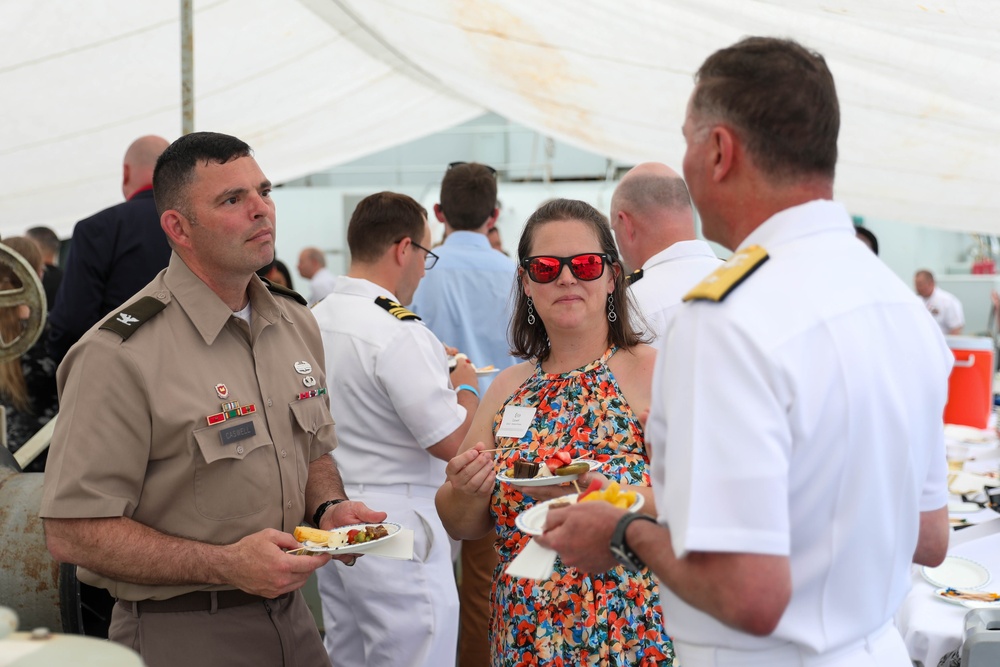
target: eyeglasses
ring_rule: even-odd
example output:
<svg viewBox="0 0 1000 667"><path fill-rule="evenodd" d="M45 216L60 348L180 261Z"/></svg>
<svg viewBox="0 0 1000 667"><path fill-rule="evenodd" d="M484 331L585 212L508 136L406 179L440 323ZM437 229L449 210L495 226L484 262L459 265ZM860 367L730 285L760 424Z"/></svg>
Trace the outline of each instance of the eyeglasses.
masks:
<svg viewBox="0 0 1000 667"><path fill-rule="evenodd" d="M561 273L563 266L569 266L572 275L581 281L594 281L603 275L605 264L611 262L611 258L607 254L601 253L584 253L568 257L542 256L529 257L522 260L521 264L531 280L537 283L549 283L557 279Z"/></svg>
<svg viewBox="0 0 1000 667"><path fill-rule="evenodd" d="M497 170L492 167L491 166L479 163L475 163L485 168L489 171L494 178L498 177L497 176ZM470 163L463 161L453 162L448 164L448 171L456 167L463 165L470 164Z"/></svg>
<svg viewBox="0 0 1000 667"><path fill-rule="evenodd" d="M440 257L430 250L420 245L411 239L411 244L418 249L422 250L426 253L425 260L425 270L429 270L433 268Z"/></svg>

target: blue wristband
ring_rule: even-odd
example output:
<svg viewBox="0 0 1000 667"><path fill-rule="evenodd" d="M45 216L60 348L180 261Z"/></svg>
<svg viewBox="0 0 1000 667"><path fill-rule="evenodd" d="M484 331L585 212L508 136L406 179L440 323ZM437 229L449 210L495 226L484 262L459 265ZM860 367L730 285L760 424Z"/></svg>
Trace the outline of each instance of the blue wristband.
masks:
<svg viewBox="0 0 1000 667"><path fill-rule="evenodd" d="M475 388L467 384L461 384L456 389L456 393L463 390L468 391L475 395L477 399L480 397L479 391Z"/></svg>

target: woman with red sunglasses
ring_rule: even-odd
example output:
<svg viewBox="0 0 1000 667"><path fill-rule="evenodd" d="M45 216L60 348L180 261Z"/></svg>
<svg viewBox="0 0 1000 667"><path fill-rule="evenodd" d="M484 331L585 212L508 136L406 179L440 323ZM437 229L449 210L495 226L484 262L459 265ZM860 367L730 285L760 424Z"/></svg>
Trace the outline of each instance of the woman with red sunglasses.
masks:
<svg viewBox="0 0 1000 667"><path fill-rule="evenodd" d="M655 515L648 471L649 461L639 416L648 409L655 354L632 325L634 315L608 219L587 203L559 198L543 205L527 221L518 246L519 277L514 287L515 310L510 329L511 352L527 361L500 373L484 396L462 449L447 465L448 479L437 494L437 508L446 528L454 538L473 539L495 530L499 560L491 596L490 640L493 667L529 665L672 665L674 650L664 630L657 584L648 570L631 571L623 566L598 574L583 574L555 560L554 571L540 579L516 578L505 571L531 538L517 527L517 516L536 504L562 495L575 496L578 489L572 484L522 485L505 481L504 474L517 461L553 468L575 458L595 461L598 466L575 481L579 487L607 487L613 482L645 499L642 511Z"/></svg>

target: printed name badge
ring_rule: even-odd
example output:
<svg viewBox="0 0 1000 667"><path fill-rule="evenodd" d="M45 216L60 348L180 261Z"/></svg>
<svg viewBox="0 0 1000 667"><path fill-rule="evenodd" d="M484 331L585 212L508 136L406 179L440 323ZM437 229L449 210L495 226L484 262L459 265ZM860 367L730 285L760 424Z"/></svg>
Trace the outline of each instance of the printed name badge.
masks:
<svg viewBox="0 0 1000 667"><path fill-rule="evenodd" d="M222 444L225 445L252 437L256 434L253 422L246 423L224 429L219 432Z"/></svg>
<svg viewBox="0 0 1000 667"><path fill-rule="evenodd" d="M537 408L513 406L507 406L504 410L502 420L499 428L496 433L496 437L510 437L519 439L525 435L532 421Z"/></svg>

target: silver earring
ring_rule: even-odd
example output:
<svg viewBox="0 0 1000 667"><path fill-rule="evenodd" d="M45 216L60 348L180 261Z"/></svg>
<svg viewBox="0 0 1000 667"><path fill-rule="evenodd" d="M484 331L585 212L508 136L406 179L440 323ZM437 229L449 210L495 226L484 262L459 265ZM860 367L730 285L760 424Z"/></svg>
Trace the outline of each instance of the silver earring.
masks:
<svg viewBox="0 0 1000 667"><path fill-rule="evenodd" d="M614 323L618 319L616 313L614 309L614 304L613 295L609 293L608 298L608 310L607 317L609 322Z"/></svg>
<svg viewBox="0 0 1000 667"><path fill-rule="evenodd" d="M528 312L527 319L527 323L534 326L536 319L533 308L533 302L530 296L527 299L527 308Z"/></svg>

